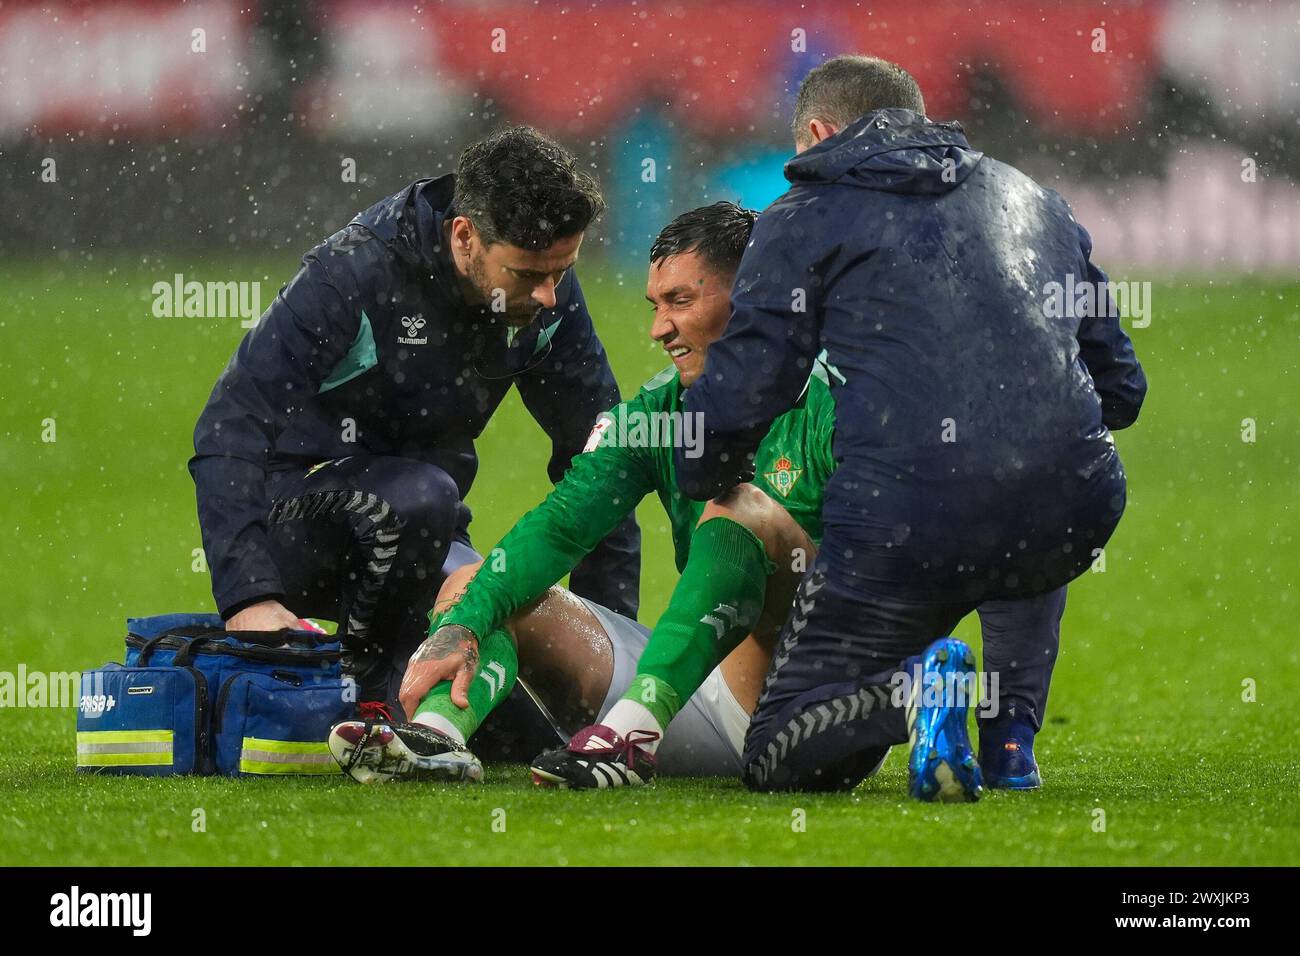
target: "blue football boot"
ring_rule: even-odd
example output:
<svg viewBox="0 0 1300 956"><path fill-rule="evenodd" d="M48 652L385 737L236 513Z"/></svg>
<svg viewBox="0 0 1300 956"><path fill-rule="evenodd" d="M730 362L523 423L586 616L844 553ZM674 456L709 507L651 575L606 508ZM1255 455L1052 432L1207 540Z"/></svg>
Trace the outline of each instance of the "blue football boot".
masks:
<svg viewBox="0 0 1300 956"><path fill-rule="evenodd" d="M1041 775L1034 756L1033 748L1035 732L1029 724L1012 716L1007 719L989 722L980 726L980 762L990 788L1017 790L1033 790L1042 786Z"/></svg>
<svg viewBox="0 0 1300 956"><path fill-rule="evenodd" d="M915 798L924 801L957 802L978 800L983 789L982 774L971 747L967 729L968 710L976 701L975 655L963 641L949 637L934 642L921 658L921 682L912 681L906 708L911 751L909 761L909 792Z"/></svg>

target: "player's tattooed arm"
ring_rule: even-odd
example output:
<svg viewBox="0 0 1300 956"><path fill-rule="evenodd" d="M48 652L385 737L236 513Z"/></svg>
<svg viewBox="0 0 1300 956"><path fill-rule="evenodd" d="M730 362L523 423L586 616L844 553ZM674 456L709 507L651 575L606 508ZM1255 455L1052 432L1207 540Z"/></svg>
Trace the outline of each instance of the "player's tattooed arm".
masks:
<svg viewBox="0 0 1300 956"><path fill-rule="evenodd" d="M410 659L410 664L433 660L445 660L458 651L465 657L464 665L472 671L476 670L479 661L478 642L476 636L468 628L454 624L445 624L436 629L419 647Z"/></svg>
<svg viewBox="0 0 1300 956"><path fill-rule="evenodd" d="M447 593L447 586L439 593L433 608L433 615L441 615L460 603L466 594L474 577L470 576L459 581L452 593Z"/></svg>
<svg viewBox="0 0 1300 956"><path fill-rule="evenodd" d="M468 707L468 691L479 665L478 640L471 630L460 625L445 624L440 626L422 643L409 660L399 691L399 699L408 719L413 719L417 708L433 687L443 681L452 681L451 701L463 709Z"/></svg>

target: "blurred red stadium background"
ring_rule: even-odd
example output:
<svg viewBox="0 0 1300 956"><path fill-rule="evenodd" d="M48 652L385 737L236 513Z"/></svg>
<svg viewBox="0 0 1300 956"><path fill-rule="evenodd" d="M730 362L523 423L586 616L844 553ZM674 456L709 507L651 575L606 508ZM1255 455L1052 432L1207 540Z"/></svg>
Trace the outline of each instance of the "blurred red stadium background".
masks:
<svg viewBox="0 0 1300 956"><path fill-rule="evenodd" d="M413 4L348 0L318 3L132 2L7 3L0 7L0 147L10 158L0 183L17 223L0 242L0 250L170 247L177 244L271 247L308 244L405 179L449 169L464 142L503 122L529 122L560 138L596 165L613 201L602 231L609 253L640 257L645 237L675 209L724 196L761 206L779 193L794 92L803 73L830 54L861 51L897 61L919 78L932 117L962 120L977 147L1022 166L1071 200L1108 263L1170 269L1278 270L1300 262L1300 163L1292 150L1300 104L1300 2L1077 2L822 2L801 7L769 0L538 4L518 0ZM55 157L73 230L51 213L51 191L35 189L46 157ZM641 157L658 158L655 180L642 177ZM144 196L155 199L156 223L139 212ZM356 181L339 176L340 160L356 162Z"/></svg>

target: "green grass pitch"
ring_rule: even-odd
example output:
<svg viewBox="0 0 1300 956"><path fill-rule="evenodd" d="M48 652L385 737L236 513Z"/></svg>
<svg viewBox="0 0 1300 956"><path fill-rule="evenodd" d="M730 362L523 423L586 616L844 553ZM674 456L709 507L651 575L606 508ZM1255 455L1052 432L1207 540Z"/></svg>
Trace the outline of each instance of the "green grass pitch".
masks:
<svg viewBox="0 0 1300 956"><path fill-rule="evenodd" d="M896 751L881 774L850 795L755 795L735 781L659 781L652 789L596 794L535 791L522 767L492 766L482 787L361 787L340 777L284 781L93 779L73 772L74 709L0 708L0 864L911 864L1293 864L1300 861L1296 732L1300 722L1300 651L1293 635L1300 550L1295 534L1300 465L1296 347L1300 326L1300 286L1277 282L1157 282L1151 325L1132 333L1152 386L1141 422L1117 438L1130 476L1130 508L1107 552L1105 573L1089 573L1072 586L1048 720L1038 747L1047 787L1033 794L992 793L976 805L928 806L906 800L903 753ZM0 265L6 305L0 316L0 570L0 671L76 671L120 656L125 616L209 607L208 577L190 568L199 540L187 462L193 421L241 333L237 319L154 319L149 287L178 271L200 280L263 279L263 303L294 269L294 255L252 261L68 261ZM483 467L472 495L475 541L485 549L545 490L543 437L512 394L482 440ZM587 267L584 285L625 394L666 363L648 340L641 270ZM661 612L675 577L666 522L652 499L639 512L645 534L642 608L648 621ZM42 441L43 420L55 419L55 442ZM1243 441L1244 419L1254 421L1255 441ZM972 619L958 633L978 641Z"/></svg>

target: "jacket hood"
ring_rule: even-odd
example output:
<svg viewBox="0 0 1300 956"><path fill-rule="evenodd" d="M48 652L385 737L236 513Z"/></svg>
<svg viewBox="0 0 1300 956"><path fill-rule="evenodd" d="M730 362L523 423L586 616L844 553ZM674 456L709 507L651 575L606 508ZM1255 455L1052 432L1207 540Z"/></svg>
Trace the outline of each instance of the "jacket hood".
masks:
<svg viewBox="0 0 1300 956"><path fill-rule="evenodd" d="M917 194L942 194L954 189L971 174L983 157L983 153L971 148L959 124L954 122L936 123L917 113L902 109L888 109L871 112L785 164L785 176L792 184L813 183L839 183L887 192Z"/></svg>
<svg viewBox="0 0 1300 956"><path fill-rule="evenodd" d="M451 205L454 188L454 175L450 174L438 178L417 180L401 191L379 202L356 216L352 221L361 225L392 246L398 256L411 265L429 273L444 272L450 260L443 247L443 223Z"/></svg>

